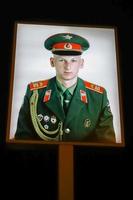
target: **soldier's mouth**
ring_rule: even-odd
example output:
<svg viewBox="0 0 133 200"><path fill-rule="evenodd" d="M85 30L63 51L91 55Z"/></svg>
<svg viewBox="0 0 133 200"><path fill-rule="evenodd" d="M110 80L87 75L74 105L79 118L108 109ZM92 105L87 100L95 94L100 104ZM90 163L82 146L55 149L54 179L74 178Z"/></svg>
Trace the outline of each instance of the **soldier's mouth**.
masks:
<svg viewBox="0 0 133 200"><path fill-rule="evenodd" d="M64 74L72 74L72 72L64 72Z"/></svg>

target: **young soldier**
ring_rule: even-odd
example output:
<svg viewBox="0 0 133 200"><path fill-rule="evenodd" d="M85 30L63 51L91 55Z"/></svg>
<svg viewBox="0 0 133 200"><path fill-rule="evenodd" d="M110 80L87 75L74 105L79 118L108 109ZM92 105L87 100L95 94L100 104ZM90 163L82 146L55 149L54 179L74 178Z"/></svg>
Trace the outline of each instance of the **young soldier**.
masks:
<svg viewBox="0 0 133 200"><path fill-rule="evenodd" d="M62 33L51 36L44 43L45 48L52 51L53 55L50 59L51 66L55 68L56 72L56 76L48 80L40 81L29 84L24 98L24 102L20 110L18 119L17 130L15 135L15 139L26 139L64 141L77 141L100 142L115 142L115 135L113 125L113 117L109 106L109 102L107 97L106 90L102 87L83 80L78 77L78 72L82 67L83 69L84 61L81 57L82 53L89 48L89 42L84 38L75 34Z"/></svg>

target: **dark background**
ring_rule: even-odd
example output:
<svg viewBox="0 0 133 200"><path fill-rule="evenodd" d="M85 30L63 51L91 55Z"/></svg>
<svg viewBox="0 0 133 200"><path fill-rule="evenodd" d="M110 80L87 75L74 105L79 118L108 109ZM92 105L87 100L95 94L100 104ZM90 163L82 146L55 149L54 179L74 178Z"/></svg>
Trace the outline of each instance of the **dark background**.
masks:
<svg viewBox="0 0 133 200"><path fill-rule="evenodd" d="M30 3L26 2L16 2L14 5L8 2L1 5L0 10L0 176L1 183L6 192L2 189L4 196L8 195L27 198L28 194L30 198L32 194L39 199L41 195L44 199L53 200L57 200L58 173L58 146L40 146L36 145L29 148L27 145L19 147L16 144L15 147L7 145L5 142L5 134L7 122L7 115L11 66L11 60L14 22L22 20L32 22L32 21L46 23L44 22L91 25L106 25L117 26L118 30L118 39L120 59L121 80L121 84L123 96L123 110L124 116L125 138L126 145L125 148L87 147L74 147L74 169L75 191L75 200L85 199L89 199L92 194L94 199L97 195L101 198L118 198L130 195L132 189L130 181L132 181L133 176L132 171L133 167L132 160L132 141L133 137L132 128L132 100L131 96L132 92L132 56L133 32L132 28L133 20L133 7L130 1L119 0L105 1L98 1L94 0L91 2L89 1L85 3L82 1L77 2L71 1L51 2L34 2Z"/></svg>

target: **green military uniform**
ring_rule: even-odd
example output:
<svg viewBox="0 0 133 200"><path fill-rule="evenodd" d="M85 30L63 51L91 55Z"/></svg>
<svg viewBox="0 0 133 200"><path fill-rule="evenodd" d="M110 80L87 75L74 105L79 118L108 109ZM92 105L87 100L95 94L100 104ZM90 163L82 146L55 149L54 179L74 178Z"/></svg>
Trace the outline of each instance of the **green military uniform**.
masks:
<svg viewBox="0 0 133 200"><path fill-rule="evenodd" d="M19 114L17 130L15 136L16 139L41 139L45 140L66 141L79 141L102 142L115 142L115 135L113 127L113 117L109 105L105 89L101 87L85 81L79 78L72 98L69 107L67 115L65 116L61 102L60 96L55 77L47 81L41 81L28 85L27 91L25 96L24 101Z"/></svg>

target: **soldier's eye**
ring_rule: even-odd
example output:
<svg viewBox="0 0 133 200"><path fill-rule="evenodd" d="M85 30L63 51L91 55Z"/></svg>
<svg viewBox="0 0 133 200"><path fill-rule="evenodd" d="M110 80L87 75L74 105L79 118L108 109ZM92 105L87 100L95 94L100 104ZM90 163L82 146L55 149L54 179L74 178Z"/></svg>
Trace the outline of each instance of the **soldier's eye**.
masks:
<svg viewBox="0 0 133 200"><path fill-rule="evenodd" d="M71 62L77 62L77 59L72 59Z"/></svg>
<svg viewBox="0 0 133 200"><path fill-rule="evenodd" d="M60 59L57 61L61 62L65 62L66 61L62 58L58 58Z"/></svg>

